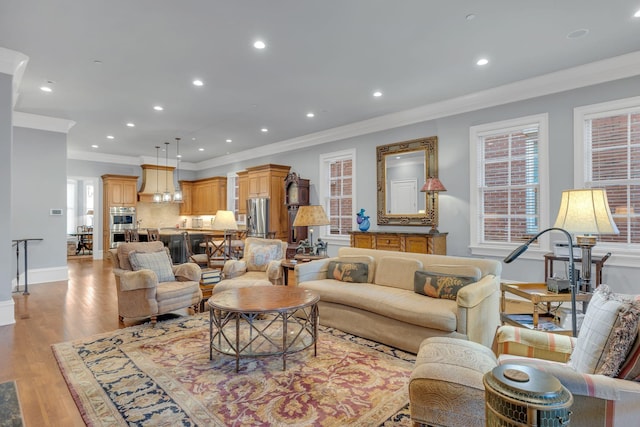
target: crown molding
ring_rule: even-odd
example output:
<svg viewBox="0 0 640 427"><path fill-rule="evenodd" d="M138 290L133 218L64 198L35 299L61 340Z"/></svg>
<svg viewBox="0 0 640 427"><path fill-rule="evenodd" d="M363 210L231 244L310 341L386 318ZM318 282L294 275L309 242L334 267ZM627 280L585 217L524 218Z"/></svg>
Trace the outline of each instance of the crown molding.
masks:
<svg viewBox="0 0 640 427"><path fill-rule="evenodd" d="M12 123L14 127L22 127L54 132L58 132L67 134L71 128L75 125L75 121L46 116L37 115L33 114L14 111Z"/></svg>
<svg viewBox="0 0 640 427"><path fill-rule="evenodd" d="M18 97L18 90L28 62L29 61L29 57L19 52L0 47L0 73L7 74L13 76L12 81L12 107L15 107Z"/></svg>
<svg viewBox="0 0 640 427"><path fill-rule="evenodd" d="M139 166L145 164L156 164L156 156L143 156L135 157L119 155L114 155L101 153L73 150L69 150L67 153L67 158L73 160L87 161L103 163L110 163L135 166ZM180 170L197 170L195 163L185 162L180 162ZM170 160L168 165L176 167L175 162Z"/></svg>

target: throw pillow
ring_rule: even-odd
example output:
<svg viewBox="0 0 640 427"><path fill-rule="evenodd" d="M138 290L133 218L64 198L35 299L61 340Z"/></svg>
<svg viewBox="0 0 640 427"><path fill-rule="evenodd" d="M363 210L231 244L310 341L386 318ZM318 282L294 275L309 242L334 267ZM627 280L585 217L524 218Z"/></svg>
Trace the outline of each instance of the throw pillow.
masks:
<svg viewBox="0 0 640 427"><path fill-rule="evenodd" d="M600 285L594 292L578 334L576 345L568 364L578 372L591 374L600 373L611 376L616 375L632 345L637 333L638 323L638 312L640 306L637 302L622 298L612 292L607 285Z"/></svg>
<svg viewBox="0 0 640 427"><path fill-rule="evenodd" d="M640 381L640 324L639 326L639 330L635 332L639 334L636 338L635 342L628 355L627 358L623 364L617 377L623 379L627 380Z"/></svg>
<svg viewBox="0 0 640 427"><path fill-rule="evenodd" d="M338 257L337 261L343 262L354 263L363 263L367 265L368 273L367 282L372 284L374 280L375 270L375 260L372 256L366 255L344 255Z"/></svg>
<svg viewBox="0 0 640 427"><path fill-rule="evenodd" d="M247 264L247 271L266 271L270 261L281 259L283 256L281 243L263 243L253 242L245 247L245 251L244 258Z"/></svg>
<svg viewBox="0 0 640 427"><path fill-rule="evenodd" d="M431 264L424 267L425 270L436 274L440 274L449 275L470 277L474 278L474 281L478 281L482 278L482 274L481 269L477 267L472 265L460 265L438 264Z"/></svg>
<svg viewBox="0 0 640 427"><path fill-rule="evenodd" d="M352 262L330 261L328 265L327 278L338 280L343 282L362 283L368 283L368 266L366 263L358 262Z"/></svg>
<svg viewBox="0 0 640 427"><path fill-rule="evenodd" d="M451 275L452 274L440 274L429 271L419 270L414 273L414 292L434 298L456 300L458 291L465 286L476 281L475 277Z"/></svg>
<svg viewBox="0 0 640 427"><path fill-rule="evenodd" d="M133 251L129 253L129 259L134 271L145 269L149 269L155 272L159 282L164 282L175 281L175 277L172 268L171 262L164 250L160 252L145 253Z"/></svg>
<svg viewBox="0 0 640 427"><path fill-rule="evenodd" d="M159 241L152 242L136 242L126 243L120 244L117 248L117 255L119 263L119 268L127 270L133 270L133 269L129 261L129 254L134 251L139 252L157 252L163 250L164 246L163 242Z"/></svg>

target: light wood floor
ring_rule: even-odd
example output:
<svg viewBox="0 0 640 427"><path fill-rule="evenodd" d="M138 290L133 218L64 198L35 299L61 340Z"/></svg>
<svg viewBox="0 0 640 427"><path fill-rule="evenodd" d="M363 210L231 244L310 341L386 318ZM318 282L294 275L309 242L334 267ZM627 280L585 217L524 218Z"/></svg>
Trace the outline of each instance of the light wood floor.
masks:
<svg viewBox="0 0 640 427"><path fill-rule="evenodd" d="M81 416L59 370L50 345L124 327L118 320L115 282L109 261L94 261L90 258L68 260L69 281L29 285L30 295L24 296L22 292L14 294L16 324L0 327L0 382L16 380L26 426L84 426Z"/></svg>

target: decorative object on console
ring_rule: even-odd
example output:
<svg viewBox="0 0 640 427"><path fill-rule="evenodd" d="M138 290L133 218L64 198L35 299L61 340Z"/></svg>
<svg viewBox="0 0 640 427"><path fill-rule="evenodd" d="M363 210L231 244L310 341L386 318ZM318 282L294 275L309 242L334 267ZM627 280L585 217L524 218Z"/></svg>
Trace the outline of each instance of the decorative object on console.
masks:
<svg viewBox="0 0 640 427"><path fill-rule="evenodd" d="M173 201L176 203L183 203L183 194L180 186L180 182L179 173L180 169L179 166L181 161L181 157L179 148L179 144L181 139L182 138L176 137L176 150L177 148L176 155L176 184L175 191L173 195Z"/></svg>
<svg viewBox="0 0 640 427"><path fill-rule="evenodd" d="M560 209L554 227L562 228L571 233L585 233L576 237L577 244L582 250L582 291L591 292L591 248L597 243L594 235L605 234L620 234L612 217L608 203L606 191L602 189L575 189L563 191Z"/></svg>
<svg viewBox="0 0 640 427"><path fill-rule="evenodd" d="M437 229L439 211L436 207L436 195L440 192L446 191L446 189L439 179L436 177L429 177L426 181L420 191L425 192L431 195L431 208L433 211L433 218L432 227L429 233L440 233Z"/></svg>
<svg viewBox="0 0 640 427"><path fill-rule="evenodd" d="M311 205L307 206L300 206L292 225L295 227L302 226L306 226L308 227L330 225L331 223L326 214L323 207L319 205ZM309 243L312 248L314 248L313 239L313 229L309 228Z"/></svg>
<svg viewBox="0 0 640 427"><path fill-rule="evenodd" d="M156 203L161 203L162 201L162 195L159 191L158 179L159 171L159 150L160 146L155 146L156 150L156 190L154 194L153 195L153 202Z"/></svg>
<svg viewBox="0 0 640 427"><path fill-rule="evenodd" d="M369 216L365 215L365 209L360 209L360 212L357 213L357 223L360 225L358 226L360 231L365 232L370 228L370 225Z"/></svg>

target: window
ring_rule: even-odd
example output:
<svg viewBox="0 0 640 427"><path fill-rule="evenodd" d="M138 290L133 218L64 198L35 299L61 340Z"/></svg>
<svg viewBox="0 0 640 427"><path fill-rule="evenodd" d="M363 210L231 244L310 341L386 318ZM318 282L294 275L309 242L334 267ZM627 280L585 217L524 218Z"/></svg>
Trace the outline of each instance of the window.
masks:
<svg viewBox="0 0 640 427"><path fill-rule="evenodd" d="M237 221L239 218L239 182L238 177L236 172L231 172L227 174L227 210L233 211Z"/></svg>
<svg viewBox="0 0 640 427"><path fill-rule="evenodd" d="M320 201L328 215L331 222L328 232L326 228L321 233L322 238L336 238L341 241L349 237L349 232L353 230L354 214L354 197L353 190L355 186L355 150L347 150L320 156Z"/></svg>
<svg viewBox="0 0 640 427"><path fill-rule="evenodd" d="M500 122L476 126L470 128L470 138L472 163L471 184L471 246L474 253L499 255L501 252L489 253L479 248L508 249L518 245L548 225L546 205L548 187L546 170L547 154L547 114ZM541 248L548 248L548 239L541 238L539 244Z"/></svg>
<svg viewBox="0 0 640 427"><path fill-rule="evenodd" d="M611 246L618 250L623 249L640 250L640 96L611 102L576 108L574 112L576 163L575 184L577 188L606 188L610 210L620 233L619 235L602 235L598 237L599 245Z"/></svg>

